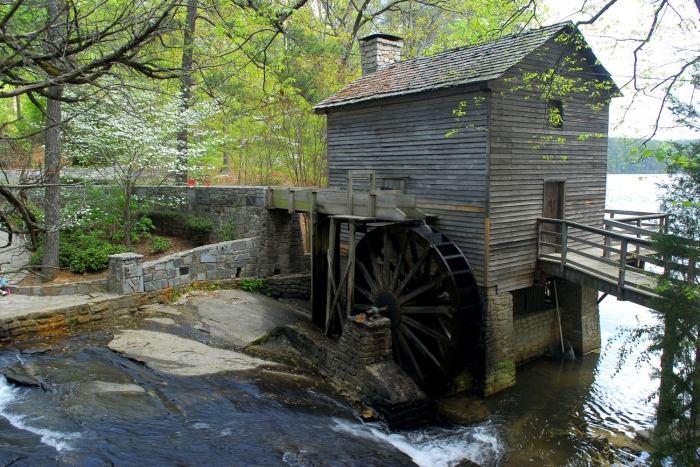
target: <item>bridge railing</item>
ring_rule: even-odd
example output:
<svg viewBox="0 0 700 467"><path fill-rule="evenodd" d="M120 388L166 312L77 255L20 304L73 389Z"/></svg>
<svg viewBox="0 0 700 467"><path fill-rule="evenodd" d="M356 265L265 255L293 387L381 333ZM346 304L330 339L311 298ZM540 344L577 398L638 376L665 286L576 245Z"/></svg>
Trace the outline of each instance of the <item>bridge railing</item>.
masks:
<svg viewBox="0 0 700 467"><path fill-rule="evenodd" d="M624 290L633 289L648 296L655 296L653 285L653 274L645 270L645 264L649 263L664 268L672 264L659 258L648 237L650 232L639 232L640 227L625 225L630 229L602 229L559 219L539 218L538 223L538 259L550 262L559 262L559 275L564 276L565 268L572 267L600 279L617 284L617 296L621 297ZM620 233L620 230L628 231L636 236Z"/></svg>
<svg viewBox="0 0 700 467"><path fill-rule="evenodd" d="M624 234L632 234L641 239L649 239L652 234L658 232L667 231L668 213L656 213L633 211L605 209L605 214L609 216L603 219L604 229L608 231ZM612 237L606 237L605 241L606 245L610 246L612 241ZM640 254L639 246L635 253ZM606 256L609 256L609 252L606 252ZM640 262L638 262L638 267L640 266Z"/></svg>

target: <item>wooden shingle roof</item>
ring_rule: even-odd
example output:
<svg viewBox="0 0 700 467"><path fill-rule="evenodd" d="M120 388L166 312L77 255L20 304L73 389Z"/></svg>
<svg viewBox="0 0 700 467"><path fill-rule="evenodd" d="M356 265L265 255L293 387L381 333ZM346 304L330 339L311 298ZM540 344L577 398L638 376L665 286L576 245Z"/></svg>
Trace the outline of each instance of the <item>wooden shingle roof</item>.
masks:
<svg viewBox="0 0 700 467"><path fill-rule="evenodd" d="M573 30L573 23L563 22L517 34L508 35L492 41L477 45L458 48L430 57L423 57L387 65L374 72L355 81L336 93L317 104L313 109L318 113L325 113L328 109L382 98L398 96L498 79L509 69L546 42L564 31L569 32ZM595 63L595 58L590 50L586 49L583 55L590 55L589 62ZM610 75L600 66L603 75Z"/></svg>

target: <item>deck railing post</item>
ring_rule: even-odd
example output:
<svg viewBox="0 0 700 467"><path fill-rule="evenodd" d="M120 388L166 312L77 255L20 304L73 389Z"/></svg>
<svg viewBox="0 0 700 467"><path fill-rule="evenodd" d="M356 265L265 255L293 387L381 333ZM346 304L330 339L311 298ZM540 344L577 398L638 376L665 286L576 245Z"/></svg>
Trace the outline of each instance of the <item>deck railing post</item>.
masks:
<svg viewBox="0 0 700 467"><path fill-rule="evenodd" d="M605 236L604 239L604 245L610 247L611 245L611 239L609 236ZM603 254L603 255L606 259L610 257L610 253L608 249L604 249ZM607 231L612 231L612 226L608 224L605 224L603 228Z"/></svg>
<svg viewBox="0 0 700 467"><path fill-rule="evenodd" d="M566 263L568 236L568 224L564 221L563 224L561 242L561 253L560 274L563 278L564 275L564 271Z"/></svg>
<svg viewBox="0 0 700 467"><path fill-rule="evenodd" d="M620 263L620 267L618 280L617 293L617 298L620 300L624 299L622 295L625 282L626 267L627 249L627 239L622 238L621 242Z"/></svg>
<svg viewBox="0 0 700 467"><path fill-rule="evenodd" d="M542 253L541 237L542 231L542 221L538 219L537 224L537 254L538 260Z"/></svg>
<svg viewBox="0 0 700 467"><path fill-rule="evenodd" d="M638 258L640 253L640 248L639 244L637 244L635 252L637 256L637 258L635 264L637 268L641 268L641 260ZM642 220L638 218L637 223L637 227L640 228L642 227ZM637 238L641 239L641 235L642 234L638 233Z"/></svg>

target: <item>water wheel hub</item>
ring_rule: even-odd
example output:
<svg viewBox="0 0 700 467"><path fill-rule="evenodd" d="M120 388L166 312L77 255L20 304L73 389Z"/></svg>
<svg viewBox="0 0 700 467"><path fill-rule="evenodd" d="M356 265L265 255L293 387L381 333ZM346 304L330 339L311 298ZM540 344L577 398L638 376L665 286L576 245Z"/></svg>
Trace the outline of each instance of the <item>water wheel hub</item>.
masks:
<svg viewBox="0 0 700 467"><path fill-rule="evenodd" d="M399 324L401 320L401 309L397 297L390 291L385 289L378 292L375 300L373 306L380 309L385 308L387 309L382 313L391 320L391 329L395 329Z"/></svg>

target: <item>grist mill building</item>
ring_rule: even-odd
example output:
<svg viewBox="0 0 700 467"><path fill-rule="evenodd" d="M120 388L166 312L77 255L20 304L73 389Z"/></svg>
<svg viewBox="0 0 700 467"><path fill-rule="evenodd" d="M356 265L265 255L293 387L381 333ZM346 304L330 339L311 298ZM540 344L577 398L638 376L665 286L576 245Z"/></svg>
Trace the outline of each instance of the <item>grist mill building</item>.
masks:
<svg viewBox="0 0 700 467"><path fill-rule="evenodd" d="M402 39L378 33L361 39L363 76L316 106L315 112L327 115L329 187L346 187L349 170L375 170L377 186L417 196L416 207L430 216L429 223L444 233L464 252L477 282L484 306L479 351L470 374L480 374L478 389L486 395L515 384L515 365L547 353L547 344L560 335L552 303L546 303L543 283L547 275L538 270L538 218L564 219L594 227L602 227L605 203L609 98L616 90L610 76L569 23L559 23L477 45L455 49L433 56L401 61ZM580 355L600 348L597 290L562 280L558 289L564 335ZM601 84L601 92L592 97L590 89L542 98L542 82L527 79L533 73L545 73L557 67L579 87L583 82ZM357 190L367 189L360 177L353 181ZM548 118L553 112L562 118Z"/></svg>

